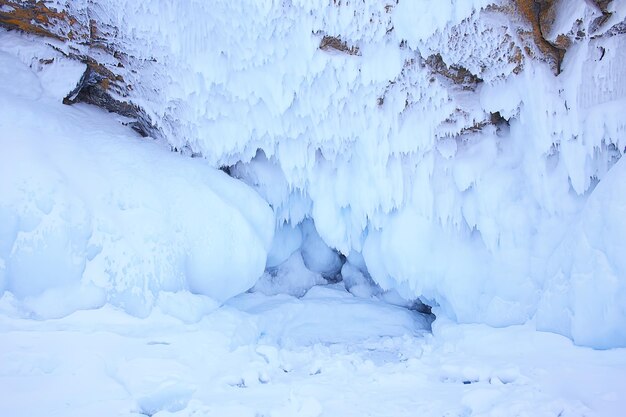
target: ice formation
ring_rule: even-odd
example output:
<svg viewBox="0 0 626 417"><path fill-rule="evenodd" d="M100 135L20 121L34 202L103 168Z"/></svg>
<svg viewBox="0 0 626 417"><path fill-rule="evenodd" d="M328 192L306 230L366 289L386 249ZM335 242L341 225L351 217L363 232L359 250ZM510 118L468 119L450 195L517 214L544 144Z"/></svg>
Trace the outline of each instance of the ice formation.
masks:
<svg viewBox="0 0 626 417"><path fill-rule="evenodd" d="M490 0L407 1L391 2L367 1L168 1L104 0L57 3L93 27L92 43L48 41L67 54L86 54L94 57L129 87L117 97L141 108L157 133L174 149L203 158L188 162L201 189L176 168L156 170L163 187L146 186L156 196L170 191L174 200L183 185L194 195L192 207L180 207L169 217L155 217L155 250L175 251L188 243L185 233L169 237L170 222L218 251L219 266L204 264L182 268L178 252L162 255L170 261L153 267L165 276L189 274L187 282L162 285L167 289L185 288L220 299L252 287L267 257L268 268L310 268L310 283L344 268L354 280L355 291L371 278L382 290L394 290L407 299L420 297L438 306L437 312L458 321L504 326L536 319L537 327L571 336L576 343L599 347L626 346L626 267L619 249L624 247L624 200L618 191L624 177L621 157L625 145L626 73L625 0L613 0L603 13L594 2L554 2L556 18L542 36L556 44L567 38L567 51L562 61L545 52L546 45L533 39L534 29L515 9L521 2ZM12 265L22 256L17 236L30 231L29 226L8 227L2 243L5 287L20 295ZM223 168L255 190L273 208L273 217L243 185L215 173L195 174L198 164ZM229 221L236 235L213 243L201 230ZM82 248L75 264L61 265L76 277L87 255ZM22 196L10 201L2 219L15 218L15 201L28 201ZM223 280L204 279L205 272L227 271ZM140 151L124 156L129 163L143 164ZM309 239L312 220L321 240ZM2 187L13 187L18 174L11 175ZM273 227L277 230L273 246L269 244ZM132 192L121 199L136 200ZM16 156L4 153L7 163ZM87 209L83 217L95 220Z"/></svg>

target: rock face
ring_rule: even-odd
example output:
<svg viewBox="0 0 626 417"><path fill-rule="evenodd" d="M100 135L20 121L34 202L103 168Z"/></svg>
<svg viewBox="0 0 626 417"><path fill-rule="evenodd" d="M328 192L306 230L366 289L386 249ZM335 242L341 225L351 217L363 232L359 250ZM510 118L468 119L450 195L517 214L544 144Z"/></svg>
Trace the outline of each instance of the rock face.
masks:
<svg viewBox="0 0 626 417"><path fill-rule="evenodd" d="M129 94L133 86L125 82L123 70L128 63L127 57L109 40L116 35L114 28L101 27L96 19L91 18L90 8L80 9L69 4L62 8L57 2L36 0L0 0L0 25L10 30L19 30L29 34L43 37L67 57L87 64L86 70L78 85L64 100L65 105L80 102L90 103L105 109L136 120L132 125L134 129L145 135L156 132L149 119L140 107L130 102Z"/></svg>
<svg viewBox="0 0 626 417"><path fill-rule="evenodd" d="M106 7L87 3L62 3L50 0L0 0L0 26L61 42L64 53L69 57L87 64L87 70L74 91L64 99L64 103L87 102L136 120L133 127L144 135L161 136L175 133L175 129L166 132L157 125L168 123L140 106L143 98L133 92L136 85L128 80L138 67L149 66L155 58L134 56L124 49L123 33L108 20L103 12ZM565 0L522 0L500 1L485 2L483 11L473 13L505 20L509 29L499 37L502 44L493 49L499 50L497 59L514 64L513 73L518 74L526 62L536 60L547 62L557 76L566 51L572 44L587 36L586 29L597 30L607 22L613 13L610 8L612 0L588 0L600 12L588 29L583 27L582 18L575 20L564 34L554 25L562 13L568 13ZM442 76L461 89L467 89L481 81L480 71L472 71L463 67L461 62L445 62L440 53L422 57L423 63L434 76ZM349 44L339 36L324 34L320 41L319 48L324 51L334 51L351 55L359 55L359 45ZM476 20L471 17L450 28L449 40L463 48L464 27ZM481 121L473 121L459 131L475 130L491 124L491 117L486 117ZM613 32L623 33L624 22L613 22ZM396 4L381 5L385 15L390 16ZM460 109L451 119L463 118L464 109ZM176 147L188 149L195 154L189 142ZM390 20L386 24L388 32L393 32L394 28ZM334 2L334 8L342 8L341 2ZM414 61L406 62L407 72ZM384 101L384 94L377 100L381 105ZM136 79L135 83L142 83L146 80ZM486 32L494 32L492 26Z"/></svg>
<svg viewBox="0 0 626 417"><path fill-rule="evenodd" d="M11 30L16 30L62 42L67 56L87 64L87 69L81 81L74 91L63 101L67 104L84 102L97 105L113 112L136 119L134 128L145 135L161 136L164 132L156 127L156 122L136 103L142 100L133 100L133 85L125 79L129 71L136 71L131 67L145 64L128 55L119 39L119 30L108 22L99 20L101 13L98 6L80 3L76 5L69 3L63 4L49 0L0 0L0 25ZM549 62L557 72L564 52L545 40L540 26L547 26L554 20L555 8L552 1L516 0L515 4L494 8L495 12L514 17L520 14L532 27L532 38L538 50L524 57L521 48L529 52L533 49L528 45L515 47L508 59L516 62L516 72L520 71L525 58L537 56ZM444 63L440 55L435 54L424 60L434 75L442 75L463 88L476 83L479 77L459 65ZM349 45L338 36L324 35L318 48L325 51L336 51L354 55L359 53L358 45ZM393 4L383 6L387 15L393 10ZM485 120L467 127L473 129L480 125L489 123ZM519 30L523 33L523 22ZM342 7L340 2L336 7Z"/></svg>
<svg viewBox="0 0 626 417"><path fill-rule="evenodd" d="M0 3L0 24L11 29L18 29L28 33L56 39L63 41L71 40L81 36L81 28L78 21L64 10L57 10L54 6L48 7L51 2L47 2L31 0L27 1L20 1L2 0Z"/></svg>

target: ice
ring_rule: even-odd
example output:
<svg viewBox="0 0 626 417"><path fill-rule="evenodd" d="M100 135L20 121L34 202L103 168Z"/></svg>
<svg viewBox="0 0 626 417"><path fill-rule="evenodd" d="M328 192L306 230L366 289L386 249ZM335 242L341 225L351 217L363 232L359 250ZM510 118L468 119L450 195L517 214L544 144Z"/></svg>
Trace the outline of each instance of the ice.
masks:
<svg viewBox="0 0 626 417"><path fill-rule="evenodd" d="M626 173L626 163L621 159L596 188L587 201L580 220L572 229L552 258L549 271L551 275L544 290L537 317L539 328L571 334L576 343L602 348L625 345L626 341L626 329L620 323L626 322L626 287L623 280L626 275L626 263L622 255L625 248L626 231L623 220L626 215L626 195L623 178Z"/></svg>
<svg viewBox="0 0 626 417"><path fill-rule="evenodd" d="M301 250L303 262L309 270L319 273L326 278L333 279L340 271L343 263L338 253L330 248L326 244L319 235L312 220L306 220L301 224L303 239Z"/></svg>
<svg viewBox="0 0 626 417"><path fill-rule="evenodd" d="M301 228L292 226L288 223L283 223L282 227L277 228L272 241L272 245L268 254L267 263L267 268L276 267L284 262L297 250L301 247L303 238Z"/></svg>
<svg viewBox="0 0 626 417"><path fill-rule="evenodd" d="M297 297L301 297L313 286L327 283L321 274L307 269L304 263L301 252L296 251L284 262L277 266L269 268L257 282L251 290L253 292L259 292L266 295L287 294Z"/></svg>
<svg viewBox="0 0 626 417"><path fill-rule="evenodd" d="M365 275L361 270L347 261L342 267L341 272L342 280L346 289L352 294L358 297L365 298L370 298L380 292L379 290L370 277Z"/></svg>
<svg viewBox="0 0 626 417"><path fill-rule="evenodd" d="M481 0L459 1L455 0L440 2L434 2L426 0L418 0L413 2L401 2L396 9L395 7L393 19L401 38L406 39L414 45L429 38L433 33L449 25L450 26L457 24L475 11L492 3L490 0Z"/></svg>

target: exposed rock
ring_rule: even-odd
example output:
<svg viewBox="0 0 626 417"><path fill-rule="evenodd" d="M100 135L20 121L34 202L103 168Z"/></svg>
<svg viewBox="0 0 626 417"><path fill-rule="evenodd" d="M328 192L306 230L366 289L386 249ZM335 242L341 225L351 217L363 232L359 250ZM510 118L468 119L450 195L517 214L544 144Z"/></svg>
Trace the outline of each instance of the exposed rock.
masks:
<svg viewBox="0 0 626 417"><path fill-rule="evenodd" d="M334 50L352 55L359 55L359 48L356 46L350 46L344 41L343 41L338 37L325 35L320 42L319 48L325 51Z"/></svg>
<svg viewBox="0 0 626 417"><path fill-rule="evenodd" d="M135 119L136 121L128 125L144 137L149 136L153 136L157 133L155 127L148 122L149 119L142 109L132 103L116 99L111 91L114 87L110 81L112 79L110 72L104 67L92 60L87 59L87 68L76 88L68 96L64 98L63 103L70 105L79 102L89 103L129 118Z"/></svg>
<svg viewBox="0 0 626 417"><path fill-rule="evenodd" d="M608 13L608 6L614 1L612 0L589 0L593 3L604 13Z"/></svg>
<svg viewBox="0 0 626 417"><path fill-rule="evenodd" d="M482 80L477 76L473 74L467 69L457 65L453 65L447 66L440 54L435 54L428 57L425 62L428 67L436 74L440 75L451 81L455 85L459 87L463 90L475 91L477 86Z"/></svg>
<svg viewBox="0 0 626 417"><path fill-rule="evenodd" d="M54 38L60 40L71 40L79 38L83 34L84 29L75 18L68 14L65 10L57 11L56 9L48 7L49 2L42 1L28 0L17 1L11 0L0 0L0 26L10 29L18 29L32 34Z"/></svg>
<svg viewBox="0 0 626 417"><path fill-rule="evenodd" d="M622 35L626 34L626 20L625 20L613 26L603 34L601 36L611 37L612 36Z"/></svg>
<svg viewBox="0 0 626 417"><path fill-rule="evenodd" d="M52 38L65 43L68 50L55 49L69 58L85 63L87 68L76 88L62 102L69 105L79 102L90 103L105 109L136 120L131 126L144 136L158 135L158 131L144 111L130 101L125 99L132 87L126 83L122 75L113 71L125 67L126 56L121 52L114 49L107 41L113 34L114 28L108 31L101 29L95 20L89 19L87 15L72 14L67 9L57 10L52 2L37 0L0 0L0 25L10 30L19 30L34 35ZM106 64L97 61L96 56L106 56Z"/></svg>
<svg viewBox="0 0 626 417"><path fill-rule="evenodd" d="M531 27L530 35L535 45L543 56L543 58L549 62L554 72L558 75L561 70L560 66L565 54L566 49L563 49L547 40L544 34L545 28L549 27L554 23L556 15L555 0L515 0L515 4L518 13ZM528 49L527 52L532 52Z"/></svg>
<svg viewBox="0 0 626 417"><path fill-rule="evenodd" d="M594 10L597 16L590 22L583 22L582 15L577 19L567 33L555 33L555 23L567 4L570 0L516 0L519 11L532 26L533 39L541 51L552 58L556 64L556 73L560 73L560 65L566 52L572 44L595 32L607 23L612 14L608 9L613 0L586 0L586 4ZM626 22L622 22L614 26L605 32L609 37L625 32Z"/></svg>

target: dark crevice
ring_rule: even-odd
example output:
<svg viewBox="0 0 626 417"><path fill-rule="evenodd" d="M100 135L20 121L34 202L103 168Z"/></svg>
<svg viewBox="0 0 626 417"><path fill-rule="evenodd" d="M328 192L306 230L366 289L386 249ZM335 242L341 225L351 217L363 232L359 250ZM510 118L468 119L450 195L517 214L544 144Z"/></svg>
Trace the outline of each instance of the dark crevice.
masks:
<svg viewBox="0 0 626 417"><path fill-rule="evenodd" d="M349 45L344 41L338 37L334 36L324 35L320 42L319 49L324 51L328 51L333 50L337 51L351 55L359 55L359 50L358 46Z"/></svg>
<svg viewBox="0 0 626 417"><path fill-rule="evenodd" d="M504 118L499 111L494 113L490 113L490 123L497 127L501 127L504 126L509 127L510 123L509 119Z"/></svg>
<svg viewBox="0 0 626 417"><path fill-rule="evenodd" d="M232 167L230 166L220 166L219 169L223 172L227 174L228 176L233 177L232 172Z"/></svg>

